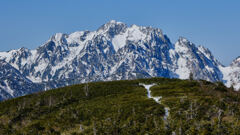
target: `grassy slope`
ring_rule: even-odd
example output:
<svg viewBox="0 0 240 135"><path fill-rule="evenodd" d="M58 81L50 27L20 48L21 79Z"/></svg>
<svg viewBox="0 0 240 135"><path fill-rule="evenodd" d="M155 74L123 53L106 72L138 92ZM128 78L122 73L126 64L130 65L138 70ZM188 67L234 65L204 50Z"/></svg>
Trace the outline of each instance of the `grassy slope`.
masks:
<svg viewBox="0 0 240 135"><path fill-rule="evenodd" d="M224 87L221 83L215 84L204 81L193 81L173 79L156 78L150 79L143 79L127 81L99 82L89 84L87 93L85 88L87 84L76 85L34 94L10 100L0 103L0 134L78 134L143 134L147 133L152 134L172 134L172 132L186 134L230 134L239 133L240 122L238 120L240 117L239 105L240 101L240 94ZM148 84L151 83L156 83L157 85L151 88L153 96L162 96L162 104L158 104L151 99L147 99L147 92L143 87L138 85L140 82ZM163 120L164 112L164 107L170 107L170 115L167 121Z"/></svg>

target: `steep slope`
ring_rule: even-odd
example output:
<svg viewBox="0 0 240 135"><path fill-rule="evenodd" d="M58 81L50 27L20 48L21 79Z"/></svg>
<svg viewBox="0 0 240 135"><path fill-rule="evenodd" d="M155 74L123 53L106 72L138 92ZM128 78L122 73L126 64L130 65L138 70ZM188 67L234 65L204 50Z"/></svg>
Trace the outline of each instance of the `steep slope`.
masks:
<svg viewBox="0 0 240 135"><path fill-rule="evenodd" d="M78 83L82 83L92 81L122 80L129 79L152 77L161 77L187 79L190 73L193 73L194 78L208 80L214 82L223 80L222 65L214 57L209 50L201 46L198 47L186 39L181 37L174 45L170 40L159 28L137 26L137 25L128 26L122 22L110 21L95 31L79 31L69 34L58 33L54 35L44 44L39 47L35 50L31 50L24 48L7 52L0 52L0 59L6 61L32 82L44 84L44 89L50 89ZM230 82L223 81L228 83L232 83Z"/></svg>
<svg viewBox="0 0 240 135"><path fill-rule="evenodd" d="M240 88L240 57L236 58L230 65L231 66L225 67L220 67L222 71L224 76L223 75L223 79L225 83L228 87L232 86L237 90L239 90Z"/></svg>
<svg viewBox="0 0 240 135"><path fill-rule="evenodd" d="M9 52L7 56L0 57L5 60L21 71L28 78L35 82L58 80L69 78L82 78L83 82L86 81L86 76L89 76L89 80L95 81L100 80L125 79L136 78L136 76L148 77L153 76L160 76L171 77L173 73L167 69L171 69L171 61L168 52L172 45L167 37L163 35L160 29L156 29L149 27L141 27L134 25L127 27L126 24L114 21L112 21L102 26L96 31L90 32L86 31L82 32L76 32L69 35L58 33L52 37L46 43L35 50L31 51L26 49L21 49Z"/></svg>
<svg viewBox="0 0 240 135"><path fill-rule="evenodd" d="M175 46L175 50L174 50L177 56L175 60L175 64L177 65L177 69L173 71L178 74L178 78L183 79L188 79L190 73L193 73L194 78L197 79L201 79L215 82L216 81L221 81L222 79L222 74L219 68L221 65L213 56L210 51L202 46L196 47L193 43L189 41L185 38L181 37L176 43Z"/></svg>
<svg viewBox="0 0 240 135"><path fill-rule="evenodd" d="M40 90L38 86L26 78L17 70L9 64L7 62L0 60L0 100L3 100L15 97L21 96L35 92L39 90Z"/></svg>
<svg viewBox="0 0 240 135"><path fill-rule="evenodd" d="M5 101L0 103L0 134L12 134L10 135L21 134L29 135L36 134L48 134L55 135L64 134L68 135L75 134L122 134L126 135L133 134L221 134L237 134L240 132L239 92L234 92L226 88L222 83L213 83L205 81L194 81L174 79L158 78L152 78L150 79L145 79L105 82L97 82L93 83L76 85L52 90ZM153 98L149 98L147 91L141 84L152 84L156 84L150 88L152 97L157 97L161 96L161 104L158 104ZM165 107L169 107L168 118L164 117L166 113Z"/></svg>

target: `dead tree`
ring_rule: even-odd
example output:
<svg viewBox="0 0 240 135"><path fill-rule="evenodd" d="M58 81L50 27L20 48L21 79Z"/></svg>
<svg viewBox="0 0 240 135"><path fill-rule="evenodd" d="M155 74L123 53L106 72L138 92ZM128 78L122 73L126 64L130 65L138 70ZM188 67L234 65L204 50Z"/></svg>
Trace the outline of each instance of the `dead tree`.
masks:
<svg viewBox="0 0 240 135"><path fill-rule="evenodd" d="M220 128L221 122L222 120L223 110L219 109L218 112L218 128Z"/></svg>
<svg viewBox="0 0 240 135"><path fill-rule="evenodd" d="M84 92L86 97L88 97L89 93L88 82L87 82L84 87Z"/></svg>
<svg viewBox="0 0 240 135"><path fill-rule="evenodd" d="M97 135L97 133L96 124L94 120L93 127L93 134L96 135Z"/></svg>
<svg viewBox="0 0 240 135"><path fill-rule="evenodd" d="M50 94L49 101L49 107L53 106L52 105L52 98Z"/></svg>
<svg viewBox="0 0 240 135"><path fill-rule="evenodd" d="M190 81L194 80L194 77L192 71L189 75L189 79Z"/></svg>

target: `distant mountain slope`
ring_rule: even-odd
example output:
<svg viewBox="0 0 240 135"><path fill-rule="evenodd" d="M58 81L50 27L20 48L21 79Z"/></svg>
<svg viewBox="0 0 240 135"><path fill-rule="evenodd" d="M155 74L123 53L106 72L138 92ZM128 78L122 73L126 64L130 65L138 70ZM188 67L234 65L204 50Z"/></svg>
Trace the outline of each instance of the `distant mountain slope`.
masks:
<svg viewBox="0 0 240 135"><path fill-rule="evenodd" d="M21 96L35 92L39 90L40 90L37 86L37 85L32 82L28 79L24 77L21 73L9 64L7 62L0 60L0 100L3 100L15 97Z"/></svg>
<svg viewBox="0 0 240 135"><path fill-rule="evenodd" d="M230 71L214 58L210 51L202 46L196 46L185 38L180 38L174 45L170 40L161 30L157 28L138 26L136 25L128 26L122 22L110 21L95 31L80 31L69 34L58 33L54 35L44 44L39 47L35 50L31 50L24 48L7 52L0 52L0 59L4 60L10 64L15 68L23 75L27 78L36 83L45 83L51 81L53 81L58 84L51 84L45 87L47 89L55 88L59 86L64 86L72 84L73 79L75 83L81 83L89 81L98 81L117 80L152 77L161 77L187 79L192 72L195 79L202 79L214 82L217 81L222 81L229 86L234 83L235 88L239 88L240 81L236 74ZM70 82L66 80L72 80Z"/></svg>
<svg viewBox="0 0 240 135"><path fill-rule="evenodd" d="M174 79L158 78L153 78L149 79L143 79L123 81L99 82L85 84L75 85L30 95L9 100L0 103L0 134L4 135L9 134L13 135L18 134L32 135L39 134L49 134L53 135L66 134L122 134L126 135L137 134L217 134L238 134L240 130L239 92L235 92L226 88L222 83L213 83L205 81L195 81ZM149 98L147 90L141 84L155 84L150 88L152 97L161 97L158 103L153 98ZM169 108L167 118L165 108Z"/></svg>
<svg viewBox="0 0 240 135"><path fill-rule="evenodd" d="M225 67L221 67L221 70L224 76L223 75L223 79L225 83L228 87L233 86L234 86L235 89L238 90L240 89L240 57L236 58L230 65L231 66Z"/></svg>

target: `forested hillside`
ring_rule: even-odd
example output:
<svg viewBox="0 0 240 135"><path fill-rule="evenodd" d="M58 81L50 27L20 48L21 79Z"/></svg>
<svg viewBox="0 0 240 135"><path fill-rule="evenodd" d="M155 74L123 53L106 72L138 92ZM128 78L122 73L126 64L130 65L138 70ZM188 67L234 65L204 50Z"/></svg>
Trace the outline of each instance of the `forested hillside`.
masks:
<svg viewBox="0 0 240 135"><path fill-rule="evenodd" d="M221 83L213 83L205 81L184 80L160 78L153 78L149 79L145 79L105 82L97 82L70 86L33 94L5 101L0 103L0 135L15 134L23 135L52 134L72 135L83 134L109 134L113 135L124 134L175 134L179 135L184 134L231 134L235 135L240 133L240 93L233 91L233 88L227 88ZM141 84L155 84L150 88L152 97L161 97L158 103L147 95L147 90ZM166 108L169 108L169 113L166 118Z"/></svg>

